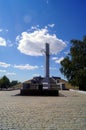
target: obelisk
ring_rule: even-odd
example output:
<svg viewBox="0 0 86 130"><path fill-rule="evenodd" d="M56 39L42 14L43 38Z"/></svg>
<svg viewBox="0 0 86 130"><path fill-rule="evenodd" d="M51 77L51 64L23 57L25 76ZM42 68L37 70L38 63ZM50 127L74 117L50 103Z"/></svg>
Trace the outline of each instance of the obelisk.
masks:
<svg viewBox="0 0 86 130"><path fill-rule="evenodd" d="M43 82L43 86L44 90L45 88L49 89L50 87L49 74L49 59L50 55L49 48L49 44L47 42L45 45L45 52L44 50L45 54L45 76Z"/></svg>
<svg viewBox="0 0 86 130"><path fill-rule="evenodd" d="M47 42L45 45L45 78L48 79L49 79L49 58L50 54L48 53L50 53L49 50L49 44Z"/></svg>

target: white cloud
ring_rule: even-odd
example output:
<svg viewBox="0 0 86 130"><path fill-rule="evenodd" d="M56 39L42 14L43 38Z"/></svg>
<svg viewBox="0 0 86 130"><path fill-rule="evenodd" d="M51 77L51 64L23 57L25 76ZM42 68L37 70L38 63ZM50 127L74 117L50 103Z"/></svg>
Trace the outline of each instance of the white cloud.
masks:
<svg viewBox="0 0 86 130"><path fill-rule="evenodd" d="M49 27L53 28L55 25L56 24L48 24Z"/></svg>
<svg viewBox="0 0 86 130"><path fill-rule="evenodd" d="M48 30L48 28L45 28L39 29L37 26L36 30L31 30L34 32L22 32L22 33L21 35L16 37L17 43L18 41L18 45L17 49L22 53L27 54L25 55L38 56L42 56L41 50L45 48L45 44L46 42L50 44L50 51L52 54L56 54L62 50L66 47L66 45L64 41L58 38L57 38L56 34L50 34Z"/></svg>
<svg viewBox="0 0 86 130"><path fill-rule="evenodd" d="M5 73L7 71L5 70L0 70L1 73Z"/></svg>
<svg viewBox="0 0 86 130"><path fill-rule="evenodd" d="M58 57L52 57L52 60L58 60Z"/></svg>
<svg viewBox="0 0 86 130"><path fill-rule="evenodd" d="M57 57L56 57L52 57L52 60L56 61L54 62L59 64L64 58L64 57L59 58Z"/></svg>
<svg viewBox="0 0 86 130"><path fill-rule="evenodd" d="M6 40L4 38L0 37L0 46L6 46Z"/></svg>
<svg viewBox="0 0 86 130"><path fill-rule="evenodd" d="M55 63L61 64L59 63L65 58L63 57L60 58L56 60L55 59Z"/></svg>
<svg viewBox="0 0 86 130"><path fill-rule="evenodd" d="M15 68L23 70L31 70L38 69L38 66L32 66L28 64L24 65L14 65L14 69Z"/></svg>
<svg viewBox="0 0 86 130"><path fill-rule="evenodd" d="M11 65L4 62L0 62L0 67L2 67L6 68L10 66Z"/></svg>
<svg viewBox="0 0 86 130"><path fill-rule="evenodd" d="M33 26L32 25L31 30L37 30L39 27L39 25L35 26Z"/></svg>
<svg viewBox="0 0 86 130"><path fill-rule="evenodd" d="M20 40L20 36L19 35L16 37L16 41L19 41Z"/></svg>
<svg viewBox="0 0 86 130"><path fill-rule="evenodd" d="M10 75L13 76L17 74L13 72L9 72L5 75Z"/></svg>

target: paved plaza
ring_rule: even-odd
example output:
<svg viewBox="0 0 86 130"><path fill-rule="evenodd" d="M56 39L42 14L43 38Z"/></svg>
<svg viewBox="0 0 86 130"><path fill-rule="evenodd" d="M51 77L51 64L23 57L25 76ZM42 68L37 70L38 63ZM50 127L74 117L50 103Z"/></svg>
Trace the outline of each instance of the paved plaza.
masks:
<svg viewBox="0 0 86 130"><path fill-rule="evenodd" d="M0 130L86 130L86 94L76 92L72 91L60 91L60 96L58 97L49 97L43 96L45 97L39 96L18 96L20 95L16 95L20 93L21 92L18 90L13 91L0 91Z"/></svg>

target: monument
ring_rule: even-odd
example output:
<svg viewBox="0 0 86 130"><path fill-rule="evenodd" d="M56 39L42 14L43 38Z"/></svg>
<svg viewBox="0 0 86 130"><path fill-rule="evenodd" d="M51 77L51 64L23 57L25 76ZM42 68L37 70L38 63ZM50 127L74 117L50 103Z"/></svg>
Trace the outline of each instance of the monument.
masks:
<svg viewBox="0 0 86 130"><path fill-rule="evenodd" d="M45 52L44 50L45 56L45 76L43 80L43 88L48 88L49 90L50 86L50 81L49 80L50 76L49 73L50 75L49 66L50 62L49 64L50 51L49 44L47 42L45 45Z"/></svg>
<svg viewBox="0 0 86 130"><path fill-rule="evenodd" d="M46 47L45 54L45 78L48 79L49 79L49 58L50 54L49 49L49 44L48 43L44 44L46 45L45 49Z"/></svg>
<svg viewBox="0 0 86 130"><path fill-rule="evenodd" d="M38 76L40 77L33 77L33 79L28 82L30 83L25 82L27 83L23 83L23 86L21 90L20 89L20 94L23 95L34 95L32 96L37 95L45 95L49 96L47 95L52 96L58 96L59 94L59 89L55 81L51 76L50 78L50 68L49 70L50 66L50 62L49 64L50 58L50 48L48 43L46 43L45 46L45 50L43 50L43 51L45 55L45 66L44 68L45 72L44 77Z"/></svg>

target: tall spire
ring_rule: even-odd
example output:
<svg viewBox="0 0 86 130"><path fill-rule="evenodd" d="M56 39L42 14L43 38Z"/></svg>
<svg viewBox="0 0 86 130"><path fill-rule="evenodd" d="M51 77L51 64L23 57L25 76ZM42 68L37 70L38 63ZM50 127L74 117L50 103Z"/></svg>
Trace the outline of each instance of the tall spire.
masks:
<svg viewBox="0 0 86 130"><path fill-rule="evenodd" d="M45 45L45 78L49 78L49 55L50 57L49 50L49 44L47 42Z"/></svg>

